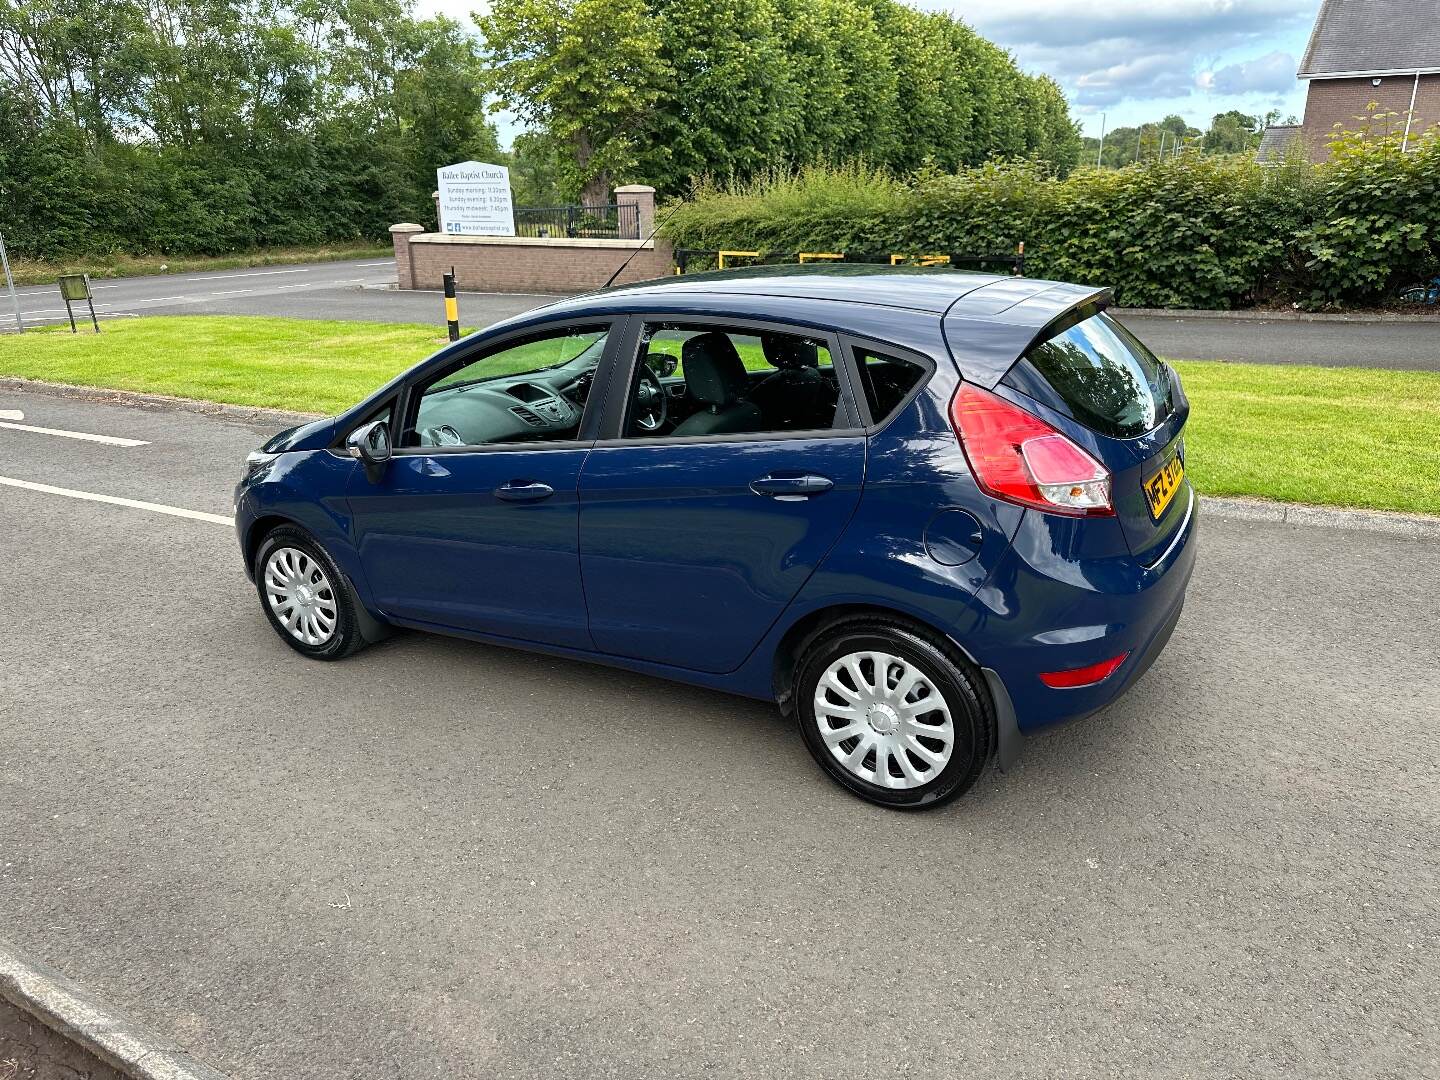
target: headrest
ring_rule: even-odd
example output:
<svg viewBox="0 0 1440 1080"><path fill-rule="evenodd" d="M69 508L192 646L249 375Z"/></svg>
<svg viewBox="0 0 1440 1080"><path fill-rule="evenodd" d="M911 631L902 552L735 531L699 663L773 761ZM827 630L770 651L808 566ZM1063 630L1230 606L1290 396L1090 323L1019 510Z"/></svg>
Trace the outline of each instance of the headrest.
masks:
<svg viewBox="0 0 1440 1080"><path fill-rule="evenodd" d="M743 362L730 338L722 332L707 332L687 339L682 348L683 374L690 393L696 400L711 406L723 406L729 404L742 395L747 385L747 377Z"/></svg>
<svg viewBox="0 0 1440 1080"><path fill-rule="evenodd" d="M791 335L763 334L760 339L763 353L768 362L777 369L786 370L805 368L819 368L818 347L813 343Z"/></svg>

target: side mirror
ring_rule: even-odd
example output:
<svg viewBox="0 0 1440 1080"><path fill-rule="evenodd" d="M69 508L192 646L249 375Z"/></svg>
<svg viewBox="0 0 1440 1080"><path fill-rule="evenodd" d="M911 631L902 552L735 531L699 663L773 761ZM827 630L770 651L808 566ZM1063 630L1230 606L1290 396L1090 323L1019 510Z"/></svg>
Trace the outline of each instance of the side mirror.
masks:
<svg viewBox="0 0 1440 1080"><path fill-rule="evenodd" d="M678 367L678 359L672 355L647 351L645 358L645 363L658 377L665 378L674 374Z"/></svg>
<svg viewBox="0 0 1440 1080"><path fill-rule="evenodd" d="M391 442L387 421L379 420L366 424L355 430L347 437L346 445L350 455L364 464L367 477L372 483L378 483L391 457Z"/></svg>

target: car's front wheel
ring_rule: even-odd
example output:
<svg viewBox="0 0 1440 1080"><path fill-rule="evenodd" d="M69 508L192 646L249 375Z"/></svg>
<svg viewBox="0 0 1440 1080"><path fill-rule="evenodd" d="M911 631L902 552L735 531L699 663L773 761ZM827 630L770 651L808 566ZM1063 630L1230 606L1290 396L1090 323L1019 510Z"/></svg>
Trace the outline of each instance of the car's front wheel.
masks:
<svg viewBox="0 0 1440 1080"><path fill-rule="evenodd" d="M914 809L935 807L961 794L974 784L989 757L994 729L993 711L978 671L949 642L901 625L868 618L842 623L808 643L797 665L795 697L802 736L818 763L840 784L868 801L895 808Z"/></svg>
<svg viewBox="0 0 1440 1080"><path fill-rule="evenodd" d="M359 603L349 584L324 549L307 531L294 526L280 526L269 533L259 547L254 564L254 575L263 610L275 630L286 643L305 656L322 660L337 660L354 653L367 643L361 632L356 614Z"/></svg>

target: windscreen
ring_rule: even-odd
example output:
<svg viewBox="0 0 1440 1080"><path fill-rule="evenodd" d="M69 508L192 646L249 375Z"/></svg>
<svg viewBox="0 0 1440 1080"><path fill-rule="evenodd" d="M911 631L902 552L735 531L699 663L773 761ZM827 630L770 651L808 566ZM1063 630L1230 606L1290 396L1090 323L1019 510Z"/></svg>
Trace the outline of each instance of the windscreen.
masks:
<svg viewBox="0 0 1440 1080"><path fill-rule="evenodd" d="M1004 381L1043 401L1053 395L1077 421L1106 436L1130 438L1145 434L1168 418L1173 408L1169 370L1142 344L1111 317L1099 312L1029 350Z"/></svg>

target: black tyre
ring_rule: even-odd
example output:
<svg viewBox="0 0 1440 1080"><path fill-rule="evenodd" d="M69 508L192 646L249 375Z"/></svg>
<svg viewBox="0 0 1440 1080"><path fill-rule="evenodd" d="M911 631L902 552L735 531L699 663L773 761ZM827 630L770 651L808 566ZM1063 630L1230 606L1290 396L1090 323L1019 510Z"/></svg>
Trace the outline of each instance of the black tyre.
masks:
<svg viewBox="0 0 1440 1080"><path fill-rule="evenodd" d="M272 530L259 546L253 570L262 608L280 638L302 655L321 660L337 660L352 654L367 645L357 618L358 602L349 584L322 546L304 529L286 525Z"/></svg>
<svg viewBox="0 0 1440 1080"><path fill-rule="evenodd" d="M988 760L995 737L993 708L979 672L951 645L938 636L872 617L838 623L807 642L796 666L795 699L800 732L815 759L838 783L862 798L884 806L903 809L934 808L958 796L974 785Z"/></svg>

